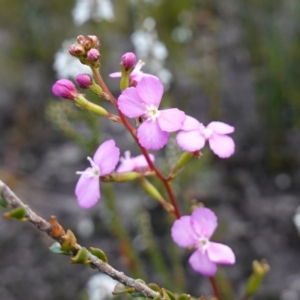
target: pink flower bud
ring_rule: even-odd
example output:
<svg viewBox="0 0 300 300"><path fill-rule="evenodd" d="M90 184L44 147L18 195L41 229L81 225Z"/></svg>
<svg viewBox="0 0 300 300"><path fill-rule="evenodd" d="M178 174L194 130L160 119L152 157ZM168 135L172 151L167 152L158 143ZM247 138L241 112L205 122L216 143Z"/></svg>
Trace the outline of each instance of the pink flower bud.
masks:
<svg viewBox="0 0 300 300"><path fill-rule="evenodd" d="M79 44L83 44L86 39L83 35L79 35L79 37L78 35L76 39Z"/></svg>
<svg viewBox="0 0 300 300"><path fill-rule="evenodd" d="M131 52L128 52L124 54L121 59L121 63L126 71L127 71L133 68L136 62L136 56L135 54Z"/></svg>
<svg viewBox="0 0 300 300"><path fill-rule="evenodd" d="M90 40L92 44L92 48L99 48L100 44L99 38L97 36L93 35L88 35L86 38Z"/></svg>
<svg viewBox="0 0 300 300"><path fill-rule="evenodd" d="M77 93L76 89L74 85L70 80L65 79L61 79L57 81L56 81L54 85L52 87L52 91L55 96L60 97L71 100L75 100Z"/></svg>
<svg viewBox="0 0 300 300"><path fill-rule="evenodd" d="M76 81L80 88L84 89L88 89L92 84L92 79L90 75L86 74L80 74L76 76Z"/></svg>
<svg viewBox="0 0 300 300"><path fill-rule="evenodd" d="M79 56L84 55L86 51L84 47L80 44L75 44L71 45L69 49L69 53L73 56Z"/></svg>
<svg viewBox="0 0 300 300"><path fill-rule="evenodd" d="M100 54L98 50L94 48L93 48L89 50L87 54L88 61L89 59L92 62L97 62L99 60L100 56Z"/></svg>

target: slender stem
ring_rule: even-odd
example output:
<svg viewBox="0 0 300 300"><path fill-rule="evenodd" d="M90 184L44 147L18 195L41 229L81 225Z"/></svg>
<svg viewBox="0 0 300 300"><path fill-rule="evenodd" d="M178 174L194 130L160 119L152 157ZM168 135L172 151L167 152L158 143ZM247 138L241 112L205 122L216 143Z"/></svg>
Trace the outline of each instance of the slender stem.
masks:
<svg viewBox="0 0 300 300"><path fill-rule="evenodd" d="M98 83L104 92L105 93L109 96L109 98L113 105L117 108L117 101L111 93L104 82L100 74L98 69L96 68L92 68L93 73Z"/></svg>
<svg viewBox="0 0 300 300"><path fill-rule="evenodd" d="M117 101L113 95L111 93L104 82L100 74L98 69L93 69L93 72L96 79L98 83L106 94L109 95L110 100L112 103L117 109L124 126L127 128L136 142L144 156L151 170L154 171L157 176L163 184L169 196L171 202L174 207L175 211L174 213L177 219L178 217L178 220L181 216L177 202L175 196L169 183L167 178L159 171L151 160L149 155L146 149L140 144L136 135L136 131L129 122L125 116L119 109L117 105Z"/></svg>
<svg viewBox="0 0 300 300"><path fill-rule="evenodd" d="M5 203L14 208L23 207L26 211L26 217L30 223L31 223L39 230L43 232L53 239L60 243L64 242L63 241L61 236L55 238L52 233L54 229L50 223L46 221L29 208L29 206L24 204L10 189L5 183L0 180L0 200ZM90 264L101 272L104 273L122 283L126 286L133 287L138 291L142 293L149 298L154 298L160 296L160 294L150 288L144 283L139 280L136 280L125 275L124 273L117 270L94 255L92 255L90 251L86 250ZM82 247L78 244L76 244L76 249L80 250ZM74 257L76 254L74 252Z"/></svg>
<svg viewBox="0 0 300 300"><path fill-rule="evenodd" d="M209 280L213 290L214 294L214 295L217 299L218 300L222 300L217 284L214 277L209 277Z"/></svg>

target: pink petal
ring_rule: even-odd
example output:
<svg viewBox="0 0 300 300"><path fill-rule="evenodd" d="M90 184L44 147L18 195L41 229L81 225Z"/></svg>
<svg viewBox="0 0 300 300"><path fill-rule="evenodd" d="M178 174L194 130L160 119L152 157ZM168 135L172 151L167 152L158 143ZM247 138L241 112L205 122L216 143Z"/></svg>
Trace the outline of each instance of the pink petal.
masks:
<svg viewBox="0 0 300 300"><path fill-rule="evenodd" d="M214 262L216 263L225 264L234 264L235 262L235 256L231 248L226 245L218 243L210 242L207 250L209 259Z"/></svg>
<svg viewBox="0 0 300 300"><path fill-rule="evenodd" d="M197 120L194 118L190 116L186 115L186 118L183 124L183 127L180 129L183 130L187 131L200 129L200 127L201 123Z"/></svg>
<svg viewBox="0 0 300 300"><path fill-rule="evenodd" d="M145 168L149 167L148 162L146 160L144 155L138 155L140 156L136 156L133 160L134 160L135 168ZM155 158L153 154L149 154L150 159L153 163L155 159Z"/></svg>
<svg viewBox="0 0 300 300"><path fill-rule="evenodd" d="M156 150L160 149L166 145L168 141L169 134L168 133L161 130L157 122L153 123L150 119L150 121L146 121L142 123L139 127L137 131L137 136L139 141L141 145L147 149Z"/></svg>
<svg viewBox="0 0 300 300"><path fill-rule="evenodd" d="M136 73L133 69L133 71L130 75L130 79L134 80L134 81L138 82L144 77L144 73L141 71L137 71Z"/></svg>
<svg viewBox="0 0 300 300"><path fill-rule="evenodd" d="M126 89L125 89L119 97L118 100L118 106L122 113L131 118L136 118L144 114L145 112L145 108L141 98L139 96L137 91L135 87L131 87Z"/></svg>
<svg viewBox="0 0 300 300"><path fill-rule="evenodd" d="M210 123L205 127L210 129L214 132L218 134L228 134L234 132L234 127L222 122L216 121L214 121Z"/></svg>
<svg viewBox="0 0 300 300"><path fill-rule="evenodd" d="M225 135L213 134L209 139L209 145L212 151L221 158L226 158L230 156L234 153L235 149L235 145L233 139L230 137Z"/></svg>
<svg viewBox="0 0 300 300"><path fill-rule="evenodd" d="M171 109L169 109L161 110L159 116L157 120L161 130L168 132L173 132L177 131L182 128L184 122L186 117L184 112L175 108Z"/></svg>
<svg viewBox="0 0 300 300"><path fill-rule="evenodd" d="M189 259L189 262L194 270L197 272L198 272L205 276L209 277L214 276L217 270L217 264L211 261L210 260L207 254L207 252L203 253L199 250L196 250L191 256Z"/></svg>
<svg viewBox="0 0 300 300"><path fill-rule="evenodd" d="M147 105L154 104L158 108L161 101L161 100L163 92L163 86L157 77L153 76L144 76L139 82L136 88L138 94L144 103L149 104Z"/></svg>
<svg viewBox="0 0 300 300"><path fill-rule="evenodd" d="M102 143L96 151L93 158L94 162L99 166L101 175L102 176L109 174L114 170L119 160L120 154L120 150L115 145L115 141L113 140L109 140L103 143Z"/></svg>
<svg viewBox="0 0 300 300"><path fill-rule="evenodd" d="M81 175L77 183L75 190L75 195L77 196L77 200L80 207L85 208L89 208L96 204L97 202L100 198L100 193L99 178L92 177L88 178L87 178L83 175ZM91 169L90 167L86 170Z"/></svg>
<svg viewBox="0 0 300 300"><path fill-rule="evenodd" d="M171 235L175 243L176 243L181 247L188 247L193 246L197 243L197 239L195 235L192 227L190 221L191 220L190 216L182 216L182 217L174 222L172 227L171 230Z"/></svg>
<svg viewBox="0 0 300 300"><path fill-rule="evenodd" d="M217 218L216 216L210 209L201 207L194 210L191 216L191 223L194 230L198 237L204 237L209 239L211 237L217 226Z"/></svg>
<svg viewBox="0 0 300 300"><path fill-rule="evenodd" d="M205 144L205 139L204 137L199 130L194 130L192 131L180 131L177 135L176 139L177 143L181 149L182 148L185 151L193 152L199 150L203 148Z"/></svg>
<svg viewBox="0 0 300 300"><path fill-rule="evenodd" d="M135 163L133 159L127 159L122 162L121 163L117 169L116 172L120 173L124 172L128 172L133 171L135 167Z"/></svg>
<svg viewBox="0 0 300 300"><path fill-rule="evenodd" d="M118 78L122 77L122 76L121 72L116 72L109 74L109 77L114 78Z"/></svg>

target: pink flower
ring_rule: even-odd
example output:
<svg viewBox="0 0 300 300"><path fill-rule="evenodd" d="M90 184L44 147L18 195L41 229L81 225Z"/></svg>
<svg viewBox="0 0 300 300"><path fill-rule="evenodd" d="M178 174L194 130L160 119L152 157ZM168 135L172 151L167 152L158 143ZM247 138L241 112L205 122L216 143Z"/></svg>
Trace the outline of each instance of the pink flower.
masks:
<svg viewBox="0 0 300 300"><path fill-rule="evenodd" d="M144 76L149 76L149 74L146 74L141 71L141 69L144 65L145 63L143 61L139 60L135 67L129 76L131 81L139 82ZM115 72L108 75L112 78L118 78L122 77L122 73L120 72Z"/></svg>
<svg viewBox="0 0 300 300"><path fill-rule="evenodd" d="M116 172L120 173L124 172L128 172L141 169L148 168L149 166L144 156L145 155L139 155L135 157L131 157L130 151L126 151L124 154L124 157L121 157L120 161L122 162L121 163L117 169ZM148 155L153 163L155 159L154 155L150 154Z"/></svg>
<svg viewBox="0 0 300 300"><path fill-rule="evenodd" d="M172 239L181 247L193 247L197 250L189 257L189 262L195 271L209 277L213 276L217 270L217 263L222 264L235 264L235 256L232 250L227 246L222 244L209 241L217 226L217 218L211 210L207 208L198 208L193 212L191 216L184 216L175 221L171 229Z"/></svg>
<svg viewBox="0 0 300 300"><path fill-rule="evenodd" d="M92 166L89 167L84 171L76 173L81 175L78 181L76 186L75 191L79 205L83 208L89 208L96 204L100 197L100 187L99 182L100 176L104 176L110 174L115 168L119 160L120 152L119 148L115 147L115 140L108 140L100 145L96 151L93 158L89 157L87 158Z"/></svg>
<svg viewBox="0 0 300 300"><path fill-rule="evenodd" d="M147 149L158 150L168 143L169 132L175 132L181 128L185 119L185 113L175 108L162 110L158 110L161 100L163 92L163 86L157 77L151 76L146 76L141 79L136 88L130 87L124 90L118 99L118 106L122 113L131 118L136 118L140 117L144 120L137 130L137 136L141 145Z"/></svg>
<svg viewBox="0 0 300 300"><path fill-rule="evenodd" d="M233 139L225 134L228 134L234 132L234 127L222 122L218 122L216 121L209 123L206 127L195 119L189 116L186 116L186 119L180 131L177 135L176 139L178 144L182 149L186 151L193 152L202 149L204 146L206 141L208 141L210 147L213 152L221 158L226 158L230 156L234 153L235 149L235 145Z"/></svg>

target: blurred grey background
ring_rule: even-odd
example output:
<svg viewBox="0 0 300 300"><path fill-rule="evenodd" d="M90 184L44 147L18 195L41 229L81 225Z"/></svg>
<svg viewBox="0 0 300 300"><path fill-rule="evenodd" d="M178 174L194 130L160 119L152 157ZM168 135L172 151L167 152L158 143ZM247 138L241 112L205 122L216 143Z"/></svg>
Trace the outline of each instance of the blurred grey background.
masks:
<svg viewBox="0 0 300 300"><path fill-rule="evenodd" d="M143 70L159 76L165 85L164 104L182 109L206 124L212 120L220 120L235 126L236 154L228 160L221 160L206 151L200 161L186 168L175 183L182 210L186 215L192 201L201 202L213 209L218 216L220 224L216 239L231 246L238 257L235 266L223 268L232 283L237 299L241 296L254 259L266 258L272 268L255 299L274 300L300 300L300 224L298 215L300 179L299 163L300 159L300 83L300 2L296 0L187 0L183 1L161 0L81 0L75 1L1 0L0 7L0 179L7 183L24 201L45 218L53 214L57 216L62 225L74 231L82 245L100 247L107 253L110 263L117 268L131 275L142 275L147 282L154 281L176 292L189 292L196 296L211 294L207 280L194 273L187 264L189 254L185 251L179 252L184 262L187 284L182 278L182 270L169 260L165 267L158 262L156 270L149 261L157 259L157 248L166 257L170 256L169 246L175 251L169 236L170 222L163 221L166 216L160 207L133 184L108 186L99 205L88 211L79 208L73 193L77 178L75 172L87 167L86 156L91 155L101 141L114 136L122 152L129 149L138 154L130 138L122 128L75 109L70 102L54 98L51 93L51 86L57 78L77 75L81 71L66 55L68 46L77 35L95 34L101 39L101 73L114 94L118 96L118 81L108 78L109 73L117 71L121 55L128 51L134 51L146 64ZM8 220L0 220L0 300L30 299L89 299L84 291L88 279L96 272L88 267L69 264L68 258L52 254L47 248L53 243L29 224ZM139 272L132 263L135 259L128 259L128 243L122 239L122 224L133 242L133 249L144 266ZM179 153L171 139L170 146L157 154L157 163L167 169L162 160L165 155L172 160ZM152 249L145 236L145 232L151 235L157 247ZM122 223L115 228L117 211L122 211ZM181 285L172 285L172 279L176 274Z"/></svg>

